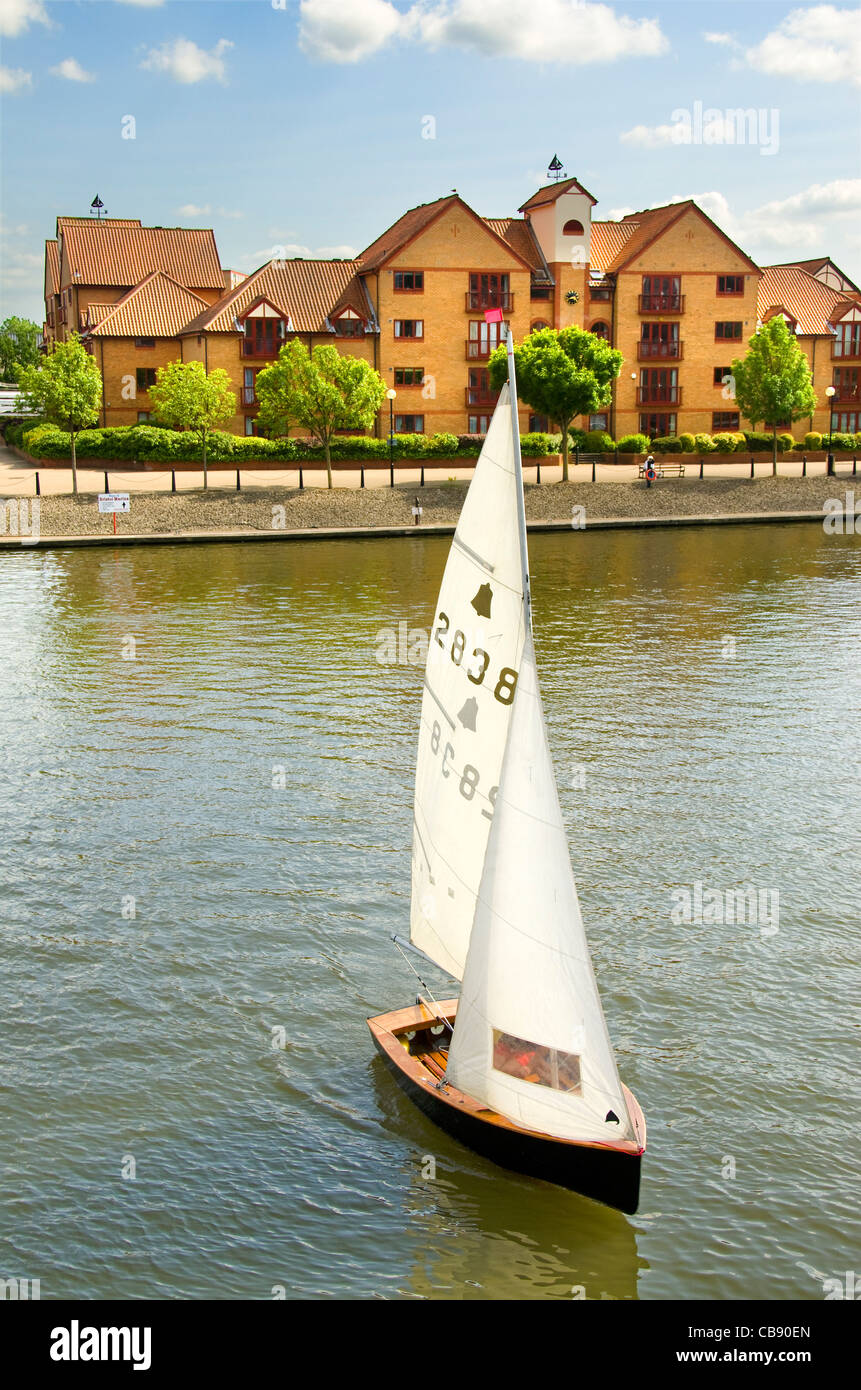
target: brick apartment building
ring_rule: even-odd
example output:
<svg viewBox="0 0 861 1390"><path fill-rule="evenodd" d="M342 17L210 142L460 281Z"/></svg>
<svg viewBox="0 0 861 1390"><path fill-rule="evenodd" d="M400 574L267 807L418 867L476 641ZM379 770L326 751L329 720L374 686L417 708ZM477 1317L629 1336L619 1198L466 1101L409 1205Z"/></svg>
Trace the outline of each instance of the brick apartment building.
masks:
<svg viewBox="0 0 861 1390"><path fill-rule="evenodd" d="M518 342L536 327L579 325L609 340L624 353L624 363L610 409L580 423L619 436L637 431L653 436L744 428L724 379L758 325L777 313L784 315L811 363L818 403L814 416L795 425L794 433L830 427L826 387L834 385L834 430L861 430L861 292L828 258L760 268L691 201L650 209L613 222L592 220L595 198L575 179L563 178L540 189L521 206L519 217L481 218L455 193L408 211L354 260L273 260L248 276L221 267L212 230L143 227L136 220L58 218L56 239L45 243L45 345L77 330L101 367L104 383L102 423L126 424L148 419L148 391L157 367L179 358L226 369L237 392L237 413L228 428L249 435L256 430L256 375L290 338L312 346L325 341L372 364L395 394L396 432L484 433L496 399L488 380L487 360L499 340L499 325L485 323L486 308L502 308ZM521 407L523 430L547 424ZM388 405L376 425L381 434L388 429Z"/></svg>

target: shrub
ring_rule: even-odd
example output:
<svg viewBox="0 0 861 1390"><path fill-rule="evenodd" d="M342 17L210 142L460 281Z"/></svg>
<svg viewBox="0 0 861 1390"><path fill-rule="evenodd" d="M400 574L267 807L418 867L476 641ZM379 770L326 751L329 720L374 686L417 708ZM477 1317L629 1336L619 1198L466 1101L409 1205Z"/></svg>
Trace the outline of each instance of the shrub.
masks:
<svg viewBox="0 0 861 1390"><path fill-rule="evenodd" d="M718 433L713 436L712 441L713 446L716 451L721 454L730 454L735 452L737 443L735 434L731 433Z"/></svg>
<svg viewBox="0 0 861 1390"><path fill-rule="evenodd" d="M71 444L69 434L61 430L56 426L46 422L35 426L29 425L23 431L21 447L32 456L57 459L71 457Z"/></svg>
<svg viewBox="0 0 861 1390"><path fill-rule="evenodd" d="M551 438L548 434L541 432L531 432L521 436L521 454L525 457L543 457L551 453L559 451L553 449L551 445Z"/></svg>
<svg viewBox="0 0 861 1390"><path fill-rule="evenodd" d="M789 433L782 433L777 436L777 444L778 452L784 453L792 450L795 443L794 437Z"/></svg>
<svg viewBox="0 0 861 1390"><path fill-rule="evenodd" d="M744 450L751 452L771 452L773 447L772 432L762 432L744 431Z"/></svg>
<svg viewBox="0 0 861 1390"><path fill-rule="evenodd" d="M648 452L649 448L649 440L647 436L642 434L633 434L624 436L616 442L616 453L635 454L644 454Z"/></svg>
<svg viewBox="0 0 861 1390"><path fill-rule="evenodd" d="M813 451L817 451L821 449L823 444L823 437L821 433L815 432L809 432L804 435L803 444L806 449Z"/></svg>
<svg viewBox="0 0 861 1390"><path fill-rule="evenodd" d="M696 440L694 435L687 433L682 433L679 437L683 453L694 453L696 449Z"/></svg>
<svg viewBox="0 0 861 1390"><path fill-rule="evenodd" d="M654 453L682 453L681 439L678 436L654 438L651 443L651 448Z"/></svg>
<svg viewBox="0 0 861 1390"><path fill-rule="evenodd" d="M706 433L700 433L695 435L695 452L702 454L714 452L716 447L713 439L711 435Z"/></svg>
<svg viewBox="0 0 861 1390"><path fill-rule="evenodd" d="M840 433L832 435L832 441L831 445L832 451L846 451L851 452L855 447L855 434Z"/></svg>
<svg viewBox="0 0 861 1390"><path fill-rule="evenodd" d="M585 436L585 443L581 446L585 452L592 453L607 453L614 452L615 446L612 440L608 434L602 431L588 431Z"/></svg>

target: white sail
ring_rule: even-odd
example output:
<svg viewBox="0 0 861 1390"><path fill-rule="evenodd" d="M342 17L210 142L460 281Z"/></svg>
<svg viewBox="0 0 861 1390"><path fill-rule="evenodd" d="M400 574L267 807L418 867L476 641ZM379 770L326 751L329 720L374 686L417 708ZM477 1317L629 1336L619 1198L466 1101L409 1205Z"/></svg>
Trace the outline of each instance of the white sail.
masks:
<svg viewBox="0 0 861 1390"><path fill-rule="evenodd" d="M447 1069L450 1084L524 1127L561 1138L605 1142L634 1137L599 999L580 913L549 748L530 632L524 648L505 757L488 844Z"/></svg>
<svg viewBox="0 0 861 1390"><path fill-rule="evenodd" d="M412 881L411 938L414 944L455 977L462 978L511 716L526 629L523 570L518 512L522 491L515 453L509 386L504 385L464 503L445 570L430 637L422 705L415 794Z"/></svg>

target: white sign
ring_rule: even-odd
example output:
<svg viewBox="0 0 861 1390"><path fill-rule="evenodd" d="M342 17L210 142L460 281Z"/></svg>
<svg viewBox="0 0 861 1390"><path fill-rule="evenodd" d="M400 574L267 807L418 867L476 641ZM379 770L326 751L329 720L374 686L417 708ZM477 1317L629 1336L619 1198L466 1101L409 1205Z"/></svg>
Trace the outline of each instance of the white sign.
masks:
<svg viewBox="0 0 861 1390"><path fill-rule="evenodd" d="M98 495L98 505L100 513L128 513L130 509L130 494L107 493Z"/></svg>

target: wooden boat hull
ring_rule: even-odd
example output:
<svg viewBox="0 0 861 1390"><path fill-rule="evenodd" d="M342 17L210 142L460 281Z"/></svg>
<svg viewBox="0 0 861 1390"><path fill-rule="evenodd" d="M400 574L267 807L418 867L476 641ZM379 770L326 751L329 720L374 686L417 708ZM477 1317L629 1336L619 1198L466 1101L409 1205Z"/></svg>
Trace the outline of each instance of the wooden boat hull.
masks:
<svg viewBox="0 0 861 1390"><path fill-rule="evenodd" d="M458 1001L442 1002L436 1012L424 1002L367 1020L375 1044L404 1091L425 1115L459 1142L504 1168L559 1185L632 1215L638 1207L641 1159L646 1143L645 1121L635 1097L623 1086L636 1131L636 1140L602 1144L564 1140L522 1128L444 1082L445 1056L431 1030L442 1018L453 1024Z"/></svg>

